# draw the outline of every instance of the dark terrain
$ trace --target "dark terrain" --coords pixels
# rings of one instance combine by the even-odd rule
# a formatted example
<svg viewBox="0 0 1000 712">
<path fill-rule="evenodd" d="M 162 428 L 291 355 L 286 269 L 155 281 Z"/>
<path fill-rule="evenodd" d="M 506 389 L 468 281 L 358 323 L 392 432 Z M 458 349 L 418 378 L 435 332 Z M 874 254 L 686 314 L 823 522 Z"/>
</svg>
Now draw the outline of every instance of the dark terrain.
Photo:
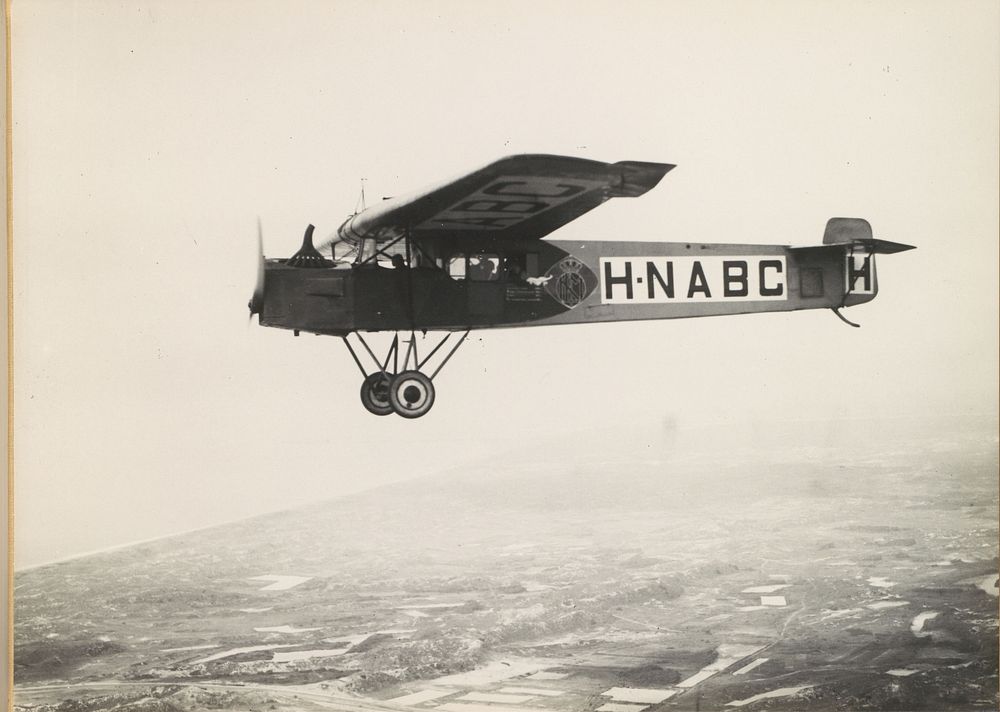
<svg viewBox="0 0 1000 712">
<path fill-rule="evenodd" d="M 669 424 L 652 431 L 587 433 L 573 443 L 512 444 L 503 458 L 321 504 L 16 573 L 15 597 L 15 705 L 22 710 L 371 709 L 509 710 L 707 710 L 736 708 L 810 710 L 961 710 L 997 708 L 997 425 L 955 418 L 943 426 L 904 418 L 897 422 L 787 423 L 744 428 L 679 429 Z M 877 427 L 879 446 L 867 445 Z"/>
</svg>

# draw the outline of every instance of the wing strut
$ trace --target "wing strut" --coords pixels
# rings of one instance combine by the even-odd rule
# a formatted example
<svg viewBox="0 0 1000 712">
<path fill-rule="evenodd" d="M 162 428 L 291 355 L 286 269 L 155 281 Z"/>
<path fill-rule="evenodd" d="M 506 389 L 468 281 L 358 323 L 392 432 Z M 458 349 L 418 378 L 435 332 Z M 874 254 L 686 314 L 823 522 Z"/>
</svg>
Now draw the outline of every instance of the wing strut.
<svg viewBox="0 0 1000 712">
<path fill-rule="evenodd" d="M 411 249 L 411 232 L 408 226 L 404 232 L 405 238 L 404 242 L 406 267 L 407 287 L 407 314 L 409 319 L 411 332 L 411 348 L 415 349 L 415 339 L 412 334 L 415 327 L 414 293 L 413 284 L 413 265 Z M 416 362 L 416 355 L 414 350 L 414 359 Z"/>
</svg>

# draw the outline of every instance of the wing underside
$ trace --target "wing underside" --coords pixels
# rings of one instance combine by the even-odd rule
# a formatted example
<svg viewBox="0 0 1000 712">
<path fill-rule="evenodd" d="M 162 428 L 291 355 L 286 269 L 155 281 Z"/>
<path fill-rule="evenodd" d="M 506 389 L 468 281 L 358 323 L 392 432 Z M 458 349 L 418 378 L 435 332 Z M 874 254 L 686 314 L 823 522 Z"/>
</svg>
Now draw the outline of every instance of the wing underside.
<svg viewBox="0 0 1000 712">
<path fill-rule="evenodd" d="M 351 217 L 338 231 L 338 238 L 353 243 L 365 237 L 373 237 L 382 242 L 399 238 L 408 228 L 413 238 L 454 237 L 470 233 L 495 238 L 540 239 L 611 198 L 639 196 L 655 186 L 674 165 L 632 161 L 608 163 L 563 156 L 528 154 L 504 158 L 463 176 L 411 195 L 391 199 Z"/>
</svg>

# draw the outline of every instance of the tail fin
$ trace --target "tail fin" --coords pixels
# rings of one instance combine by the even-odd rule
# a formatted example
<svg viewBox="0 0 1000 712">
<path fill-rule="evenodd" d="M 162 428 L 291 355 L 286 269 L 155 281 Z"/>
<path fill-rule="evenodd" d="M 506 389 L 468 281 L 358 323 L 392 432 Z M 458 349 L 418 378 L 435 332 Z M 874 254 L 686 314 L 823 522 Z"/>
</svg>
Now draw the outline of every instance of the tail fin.
<svg viewBox="0 0 1000 712">
<path fill-rule="evenodd" d="M 845 290 L 842 306 L 851 306 L 869 301 L 875 297 L 878 291 L 874 254 L 892 254 L 912 249 L 914 246 L 873 238 L 872 229 L 868 221 L 860 218 L 831 218 L 827 223 L 823 240 L 824 245 L 843 248 L 845 261 L 844 273 L 845 279 Z"/>
</svg>

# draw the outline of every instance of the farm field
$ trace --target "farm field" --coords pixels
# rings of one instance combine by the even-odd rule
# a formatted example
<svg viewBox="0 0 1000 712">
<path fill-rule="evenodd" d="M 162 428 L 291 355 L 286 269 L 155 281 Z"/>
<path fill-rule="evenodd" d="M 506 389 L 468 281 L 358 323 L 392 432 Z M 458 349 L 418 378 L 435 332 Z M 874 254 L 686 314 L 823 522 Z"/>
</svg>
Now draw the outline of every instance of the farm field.
<svg viewBox="0 0 1000 712">
<path fill-rule="evenodd" d="M 19 710 L 49 710 L 349 709 L 536 712 L 747 709 L 832 710 L 994 710 L 997 704 L 997 441 L 986 428 L 923 432 L 911 423 L 901 428 L 892 448 L 869 452 L 851 431 L 821 437 L 801 423 L 718 450 L 715 430 L 675 435 L 651 449 L 617 432 L 593 439 L 594 453 L 526 450 L 523 455 L 251 520 L 16 573 L 15 705 Z"/>
</svg>

